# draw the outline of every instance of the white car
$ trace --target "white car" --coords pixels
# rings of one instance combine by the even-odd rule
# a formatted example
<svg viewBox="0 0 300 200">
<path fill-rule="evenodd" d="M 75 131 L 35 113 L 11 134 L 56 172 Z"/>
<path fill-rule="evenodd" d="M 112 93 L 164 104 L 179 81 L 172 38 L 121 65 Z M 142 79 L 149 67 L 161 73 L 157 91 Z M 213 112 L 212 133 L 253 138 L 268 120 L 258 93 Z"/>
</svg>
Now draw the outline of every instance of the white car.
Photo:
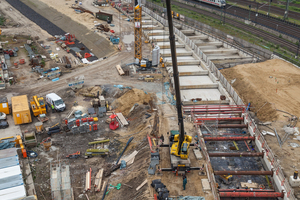
<svg viewBox="0 0 300 200">
<path fill-rule="evenodd" d="M 0 112 L 0 120 L 6 120 L 6 114 L 2 112 Z"/>
</svg>

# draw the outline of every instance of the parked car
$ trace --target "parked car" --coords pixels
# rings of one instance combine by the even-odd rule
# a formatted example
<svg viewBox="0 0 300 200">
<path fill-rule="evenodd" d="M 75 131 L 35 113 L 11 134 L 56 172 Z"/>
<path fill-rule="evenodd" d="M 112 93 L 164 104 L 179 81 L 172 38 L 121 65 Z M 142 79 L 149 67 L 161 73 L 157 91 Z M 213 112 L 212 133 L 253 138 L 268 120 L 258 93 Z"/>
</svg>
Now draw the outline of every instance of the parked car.
<svg viewBox="0 0 300 200">
<path fill-rule="evenodd" d="M 0 129 L 4 129 L 9 127 L 9 123 L 6 121 L 2 121 L 4 120 L 0 121 Z"/>
<path fill-rule="evenodd" d="M 0 112 L 0 120 L 6 120 L 6 114 L 2 112 Z"/>
</svg>

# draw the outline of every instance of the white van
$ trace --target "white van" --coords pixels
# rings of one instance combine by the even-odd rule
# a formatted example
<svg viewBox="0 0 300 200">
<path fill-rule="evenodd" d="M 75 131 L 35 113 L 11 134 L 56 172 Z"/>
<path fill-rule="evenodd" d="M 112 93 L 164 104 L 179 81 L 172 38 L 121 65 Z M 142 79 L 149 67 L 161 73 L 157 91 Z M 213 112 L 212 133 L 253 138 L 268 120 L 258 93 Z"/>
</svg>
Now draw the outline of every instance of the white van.
<svg viewBox="0 0 300 200">
<path fill-rule="evenodd" d="M 51 94 L 47 94 L 46 97 L 46 101 L 50 106 L 51 109 L 51 105 L 54 105 L 55 110 L 58 111 L 63 111 L 67 108 L 66 107 L 61 97 L 60 98 L 57 94 L 53 93 L 49 93 Z"/>
</svg>

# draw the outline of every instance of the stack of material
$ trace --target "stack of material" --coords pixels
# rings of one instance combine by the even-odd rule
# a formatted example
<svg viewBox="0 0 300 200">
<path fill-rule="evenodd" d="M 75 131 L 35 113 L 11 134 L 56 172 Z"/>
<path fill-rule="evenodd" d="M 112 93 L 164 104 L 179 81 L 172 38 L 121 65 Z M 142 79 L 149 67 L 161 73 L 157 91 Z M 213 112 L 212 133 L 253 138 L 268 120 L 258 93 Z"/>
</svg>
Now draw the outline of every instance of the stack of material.
<svg viewBox="0 0 300 200">
<path fill-rule="evenodd" d="M 128 123 L 126 119 L 125 118 L 122 113 L 116 113 L 117 117 L 116 117 L 118 121 L 121 126 L 121 127 L 129 125 L 128 124 Z"/>
<path fill-rule="evenodd" d="M 90 167 L 90 171 L 87 171 L 86 176 L 86 180 L 85 191 L 87 191 L 91 189 L 91 173 L 92 171 Z"/>
<path fill-rule="evenodd" d="M 126 158 L 121 158 L 118 163 L 119 165 L 123 159 L 125 161 L 127 166 L 133 163 L 136 155 L 137 155 L 138 151 L 135 150 L 135 151 L 128 156 L 124 157 Z"/>
<path fill-rule="evenodd" d="M 95 179 L 95 183 L 94 188 L 95 186 L 95 192 L 100 192 L 101 185 L 102 181 L 103 173 L 103 168 L 101 168 L 98 172 Z"/>
</svg>

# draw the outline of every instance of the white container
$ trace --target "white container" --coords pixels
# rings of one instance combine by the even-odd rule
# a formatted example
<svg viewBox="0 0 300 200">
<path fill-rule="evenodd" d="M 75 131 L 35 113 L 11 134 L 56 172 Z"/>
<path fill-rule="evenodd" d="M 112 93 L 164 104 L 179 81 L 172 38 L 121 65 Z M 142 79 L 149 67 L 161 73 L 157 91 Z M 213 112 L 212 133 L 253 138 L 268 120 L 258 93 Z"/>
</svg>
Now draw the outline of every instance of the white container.
<svg viewBox="0 0 300 200">
<path fill-rule="evenodd" d="M 160 47 L 159 46 L 155 46 L 155 47 L 152 52 L 152 66 L 157 66 L 159 64 L 160 56 Z"/>
</svg>

